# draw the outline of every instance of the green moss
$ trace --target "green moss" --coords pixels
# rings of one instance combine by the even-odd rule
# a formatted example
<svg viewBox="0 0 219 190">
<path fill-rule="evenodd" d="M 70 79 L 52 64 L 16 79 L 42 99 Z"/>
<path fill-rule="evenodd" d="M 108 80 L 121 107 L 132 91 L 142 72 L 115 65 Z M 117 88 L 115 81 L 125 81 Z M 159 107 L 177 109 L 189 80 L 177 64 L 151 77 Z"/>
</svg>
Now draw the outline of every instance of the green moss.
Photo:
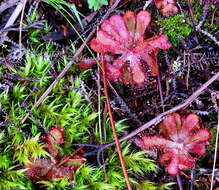
<svg viewBox="0 0 219 190">
<path fill-rule="evenodd" d="M 218 15 L 217 11 L 213 14 L 215 14 L 213 22 L 212 21 L 213 12 L 217 9 L 214 4 L 210 4 L 204 25 L 201 28 L 206 31 L 212 34 L 213 34 L 219 30 L 219 26 L 214 23 L 217 23 L 218 21 Z M 195 0 L 193 0 L 192 3 L 193 10 L 194 14 L 195 25 L 199 25 L 197 24 L 202 20 L 203 10 L 203 6 L 202 6 Z M 204 37 L 201 33 L 199 38 L 207 42 L 209 41 L 209 38 Z M 185 16 L 188 16 L 190 19 L 191 22 L 191 18 L 189 14 L 189 13 Z"/>
<path fill-rule="evenodd" d="M 158 20 L 157 23 L 163 32 L 161 33 L 167 34 L 170 42 L 172 43 L 172 45 L 176 47 L 179 44 L 180 38 L 185 38 L 192 32 L 192 28 L 186 23 L 182 15 L 176 15 L 171 17 Z"/>
</svg>

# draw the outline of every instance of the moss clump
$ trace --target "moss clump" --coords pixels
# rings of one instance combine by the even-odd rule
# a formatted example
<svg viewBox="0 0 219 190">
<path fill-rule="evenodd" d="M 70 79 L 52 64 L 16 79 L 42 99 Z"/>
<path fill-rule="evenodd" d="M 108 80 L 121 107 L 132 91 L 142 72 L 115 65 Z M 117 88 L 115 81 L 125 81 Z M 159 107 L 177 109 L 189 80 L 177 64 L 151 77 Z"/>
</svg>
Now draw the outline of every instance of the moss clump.
<svg viewBox="0 0 219 190">
<path fill-rule="evenodd" d="M 172 45 L 176 47 L 179 43 L 179 38 L 184 38 L 188 36 L 191 33 L 192 29 L 185 21 L 182 15 L 176 15 L 171 17 L 158 20 L 157 22 L 158 26 L 164 31 L 161 33 L 164 33 L 168 35 L 169 40 L 172 44 Z"/>
</svg>

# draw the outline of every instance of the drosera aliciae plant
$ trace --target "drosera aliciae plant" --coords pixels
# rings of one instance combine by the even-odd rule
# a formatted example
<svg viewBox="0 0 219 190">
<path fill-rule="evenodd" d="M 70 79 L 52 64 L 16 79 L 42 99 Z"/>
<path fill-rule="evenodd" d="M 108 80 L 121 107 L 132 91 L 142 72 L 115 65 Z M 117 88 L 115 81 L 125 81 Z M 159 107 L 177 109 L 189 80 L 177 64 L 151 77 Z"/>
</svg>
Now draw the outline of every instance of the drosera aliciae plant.
<svg viewBox="0 0 219 190">
<path fill-rule="evenodd" d="M 35 182 L 43 180 L 50 180 L 54 178 L 66 178 L 70 179 L 72 178 L 75 171 L 85 162 L 85 158 L 81 156 L 82 151 L 77 151 L 68 156 L 63 154 L 59 149 L 60 145 L 62 145 L 64 142 L 63 132 L 61 128 L 57 127 L 53 127 L 55 128 L 50 129 L 50 136 L 49 134 L 44 137 L 45 141 L 45 148 L 48 152 L 50 154 L 50 158 L 47 158 L 31 159 L 32 162 L 28 164 L 25 164 L 24 167 L 27 168 L 26 174 Z"/>
<path fill-rule="evenodd" d="M 140 86 L 148 82 L 148 72 L 153 76 L 157 76 L 159 71 L 158 67 L 157 58 L 158 50 L 163 49 L 165 50 L 171 48 L 171 46 L 167 39 L 167 35 L 157 35 L 149 39 L 148 40 L 144 33 L 148 26 L 151 21 L 151 14 L 147 11 L 141 11 L 136 14 L 131 11 L 127 11 L 123 16 L 119 15 L 113 15 L 108 19 L 103 22 L 100 28 L 97 32 L 97 37 L 91 41 L 91 48 L 96 52 L 104 54 L 104 58 L 106 62 L 105 66 L 107 79 L 111 81 L 116 81 L 118 80 L 126 84 L 131 84 L 135 85 Z M 95 63 L 91 60 L 86 60 L 80 63 L 84 68 L 87 63 L 90 67 L 90 63 Z"/>
<path fill-rule="evenodd" d="M 202 155 L 205 154 L 205 146 L 210 138 L 210 134 L 207 128 L 202 125 L 199 118 L 196 114 L 180 115 L 178 113 L 174 113 L 166 116 L 166 117 L 159 125 L 159 135 L 153 136 L 143 135 L 142 137 L 134 139 L 136 144 L 143 149 L 153 149 L 153 148 L 161 150 L 162 152 L 160 159 L 161 164 L 167 166 L 167 172 L 171 175 L 178 175 L 182 169 L 194 168 L 196 160 Z"/>
</svg>

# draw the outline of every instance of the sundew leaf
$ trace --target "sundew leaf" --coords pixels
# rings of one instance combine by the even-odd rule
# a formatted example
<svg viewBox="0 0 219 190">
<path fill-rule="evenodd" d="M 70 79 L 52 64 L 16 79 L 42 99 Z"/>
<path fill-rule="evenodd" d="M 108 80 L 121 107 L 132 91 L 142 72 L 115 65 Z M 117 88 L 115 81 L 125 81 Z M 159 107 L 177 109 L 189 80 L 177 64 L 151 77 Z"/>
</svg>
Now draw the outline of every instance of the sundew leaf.
<svg viewBox="0 0 219 190">
<path fill-rule="evenodd" d="M 162 15 L 167 17 L 177 14 L 178 10 L 178 9 L 176 5 L 176 1 L 174 0 L 154 0 L 155 4 L 157 8 L 161 13 Z"/>
</svg>

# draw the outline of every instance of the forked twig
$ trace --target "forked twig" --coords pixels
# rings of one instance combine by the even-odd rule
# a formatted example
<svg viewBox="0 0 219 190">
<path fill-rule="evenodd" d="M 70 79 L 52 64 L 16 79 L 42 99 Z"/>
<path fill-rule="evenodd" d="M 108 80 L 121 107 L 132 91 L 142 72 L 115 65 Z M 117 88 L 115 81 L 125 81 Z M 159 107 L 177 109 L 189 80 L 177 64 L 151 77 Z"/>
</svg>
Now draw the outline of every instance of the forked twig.
<svg viewBox="0 0 219 190">
<path fill-rule="evenodd" d="M 205 23 L 209 8 L 209 1 L 205 1 L 204 7 L 203 8 L 202 19 L 196 27 L 196 30 L 200 29 L 203 25 Z"/>
<path fill-rule="evenodd" d="M 178 105 L 167 111 L 162 113 L 156 117 L 138 128 L 127 135 L 124 136 L 119 139 L 119 142 L 121 142 L 125 140 L 128 140 L 132 138 L 143 131 L 147 129 L 153 125 L 155 125 L 162 121 L 166 115 L 176 112 L 182 109 L 184 109 L 198 97 L 206 88 L 216 80 L 219 79 L 219 72 L 218 72 L 212 77 L 197 90 L 188 98 L 181 104 Z M 95 150 L 85 154 L 85 156 L 90 155 L 97 154 L 98 163 L 101 163 L 99 159 L 100 155 L 101 152 L 105 149 L 115 144 L 115 141 L 112 141 L 112 142 L 98 146 L 96 145 L 97 148 Z M 88 145 L 78 144 L 73 144 L 76 146 L 86 146 Z"/>
<path fill-rule="evenodd" d="M 201 29 L 199 26 L 199 25 L 193 29 L 196 31 L 198 31 L 210 38 L 217 46 L 219 46 L 219 42 L 216 37 L 211 34 L 210 33 L 206 31 Z M 182 14 L 186 20 L 187 23 L 193 27 L 193 23 L 192 23 L 187 19 L 186 18 L 185 14 L 183 12 L 181 7 L 179 3 L 176 4 L 179 6 L 179 7 Z"/>
<path fill-rule="evenodd" d="M 179 189 L 179 190 L 183 190 L 183 188 L 181 178 L 179 174 L 175 177 L 177 177 L 177 181 Z"/>
</svg>

